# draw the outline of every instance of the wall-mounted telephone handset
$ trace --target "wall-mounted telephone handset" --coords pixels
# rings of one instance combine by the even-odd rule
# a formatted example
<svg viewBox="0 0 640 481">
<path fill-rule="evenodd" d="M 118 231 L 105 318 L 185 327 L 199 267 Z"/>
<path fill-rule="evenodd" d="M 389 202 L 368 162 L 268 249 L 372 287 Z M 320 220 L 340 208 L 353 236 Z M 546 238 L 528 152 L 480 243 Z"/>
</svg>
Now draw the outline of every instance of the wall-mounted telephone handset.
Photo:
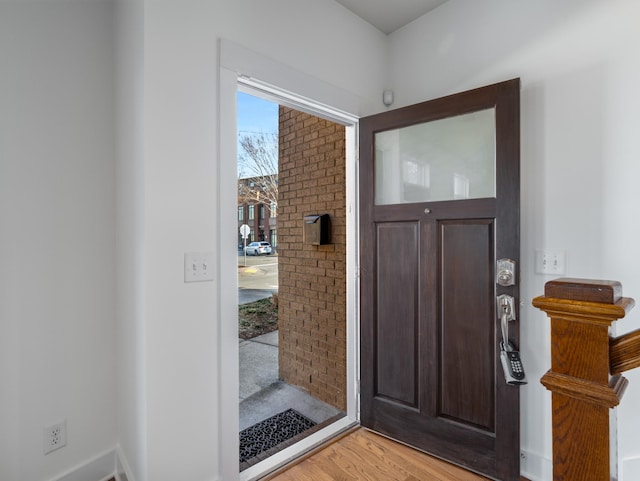
<svg viewBox="0 0 640 481">
<path fill-rule="evenodd" d="M 502 337 L 500 357 L 505 377 L 507 384 L 514 385 L 519 385 L 527 383 L 525 374 L 519 353 L 514 346 L 509 340 L 508 333 L 508 323 L 515 319 L 515 310 L 513 297 L 504 294 L 497 297 L 497 310 L 501 321 Z"/>
</svg>

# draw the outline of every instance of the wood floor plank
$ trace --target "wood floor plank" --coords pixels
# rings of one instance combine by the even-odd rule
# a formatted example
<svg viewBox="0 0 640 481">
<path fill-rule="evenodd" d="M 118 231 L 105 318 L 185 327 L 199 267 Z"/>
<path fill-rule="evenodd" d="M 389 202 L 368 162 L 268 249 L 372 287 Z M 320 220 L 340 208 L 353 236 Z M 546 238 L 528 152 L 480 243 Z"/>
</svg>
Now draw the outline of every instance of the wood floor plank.
<svg viewBox="0 0 640 481">
<path fill-rule="evenodd" d="M 385 463 L 383 459 L 373 456 L 365 450 L 361 449 L 348 437 L 333 447 L 332 452 L 328 459 L 331 462 L 341 467 L 345 471 L 353 476 L 353 479 L 360 481 L 375 481 L 382 478 L 392 480 L 398 479 L 392 469 Z"/>
<path fill-rule="evenodd" d="M 331 463 L 330 460 L 333 453 L 333 449 L 330 449 L 325 452 L 323 457 L 319 458 L 310 458 L 310 462 L 313 466 L 314 471 L 320 476 L 320 472 L 328 480 L 350 481 L 357 480 L 352 475 L 341 466 L 335 463 Z"/>
<path fill-rule="evenodd" d="M 294 466 L 275 478 L 279 481 L 349 481 L 354 481 L 352 477 L 347 475 L 340 467 L 328 462 L 328 457 L 330 453 L 330 447 L 307 459 L 301 463 Z"/>
<path fill-rule="evenodd" d="M 371 432 L 365 431 L 368 435 L 367 437 L 374 440 L 378 444 L 384 448 L 386 456 L 396 456 L 399 462 L 401 462 L 417 476 L 420 477 L 429 476 L 424 479 L 430 479 L 448 481 L 475 481 L 486 480 L 486 478 L 449 463 L 443 461 Z"/>
<path fill-rule="evenodd" d="M 417 470 L 413 469 L 404 462 L 404 458 L 396 455 L 391 450 L 387 449 L 370 436 L 366 436 L 359 432 L 349 438 L 344 440 L 344 445 L 350 445 L 351 452 L 359 453 L 359 460 L 374 469 L 374 475 L 379 475 L 373 479 L 380 479 L 380 476 L 386 475 L 386 479 L 393 479 L 404 480 L 413 478 L 417 474 L 422 474 L 421 470 Z"/>
<path fill-rule="evenodd" d="M 486 481 L 487 478 L 468 472 L 463 469 L 445 462 L 361 428 L 356 430 L 281 473 L 265 478 L 274 481 L 400 481 Z"/>
<path fill-rule="evenodd" d="M 469 472 L 464 469 L 428 455 L 384 437 L 368 431 L 364 431 L 377 443 L 387 449 L 387 456 L 396 456 L 399 463 L 403 463 L 415 476 L 419 478 L 449 481 L 475 481 L 486 480 L 486 478 L 473 473 Z"/>
</svg>

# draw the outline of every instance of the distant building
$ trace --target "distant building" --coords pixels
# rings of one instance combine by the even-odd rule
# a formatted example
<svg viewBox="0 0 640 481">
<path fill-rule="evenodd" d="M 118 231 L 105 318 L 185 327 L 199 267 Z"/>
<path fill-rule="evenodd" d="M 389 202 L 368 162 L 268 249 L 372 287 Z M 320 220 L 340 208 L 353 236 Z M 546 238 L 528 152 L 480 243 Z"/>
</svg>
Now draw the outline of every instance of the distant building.
<svg viewBox="0 0 640 481">
<path fill-rule="evenodd" d="M 247 244 L 254 241 L 265 241 L 270 242 L 273 247 L 277 248 L 277 202 L 268 200 L 271 196 L 264 194 L 265 188 L 261 178 L 255 177 L 250 178 L 238 179 L 238 202 L 237 225 L 238 245 L 244 245 L 244 241 L 240 232 L 240 226 L 246 223 L 250 228 L 250 233 L 247 239 Z M 265 199 L 263 203 L 259 201 L 261 197 Z M 277 186 L 277 175 L 275 183 Z"/>
</svg>

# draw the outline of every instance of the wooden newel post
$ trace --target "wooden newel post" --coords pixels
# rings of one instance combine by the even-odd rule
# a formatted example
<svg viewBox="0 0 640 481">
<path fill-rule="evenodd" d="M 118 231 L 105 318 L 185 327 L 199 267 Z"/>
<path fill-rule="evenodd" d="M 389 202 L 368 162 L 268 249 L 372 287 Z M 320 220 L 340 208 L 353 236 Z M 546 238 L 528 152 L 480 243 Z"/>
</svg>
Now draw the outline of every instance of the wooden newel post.
<svg viewBox="0 0 640 481">
<path fill-rule="evenodd" d="M 553 481 L 609 481 L 617 478 L 617 456 L 614 452 L 615 443 L 609 443 L 617 428 L 609 410 L 619 404 L 628 381 L 620 375 L 610 376 L 610 329 L 614 321 L 623 317 L 634 305 L 634 299 L 622 297 L 621 283 L 613 281 L 598 281 L 566 278 L 547 282 L 545 286 L 545 295 L 533 299 L 533 305 L 547 313 L 551 320 L 551 369 L 542 377 L 541 382 L 552 394 L 553 456 Z"/>
</svg>

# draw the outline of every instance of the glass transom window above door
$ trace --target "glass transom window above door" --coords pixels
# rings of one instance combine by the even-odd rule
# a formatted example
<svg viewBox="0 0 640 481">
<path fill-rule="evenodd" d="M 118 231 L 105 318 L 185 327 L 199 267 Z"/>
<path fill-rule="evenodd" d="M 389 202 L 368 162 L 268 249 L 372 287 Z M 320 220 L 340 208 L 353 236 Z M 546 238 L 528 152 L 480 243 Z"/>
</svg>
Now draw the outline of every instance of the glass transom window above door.
<svg viewBox="0 0 640 481">
<path fill-rule="evenodd" d="M 375 205 L 441 201 L 495 197 L 495 161 L 496 157 L 495 110 L 493 108 L 447 118 L 375 133 Z"/>
</svg>

